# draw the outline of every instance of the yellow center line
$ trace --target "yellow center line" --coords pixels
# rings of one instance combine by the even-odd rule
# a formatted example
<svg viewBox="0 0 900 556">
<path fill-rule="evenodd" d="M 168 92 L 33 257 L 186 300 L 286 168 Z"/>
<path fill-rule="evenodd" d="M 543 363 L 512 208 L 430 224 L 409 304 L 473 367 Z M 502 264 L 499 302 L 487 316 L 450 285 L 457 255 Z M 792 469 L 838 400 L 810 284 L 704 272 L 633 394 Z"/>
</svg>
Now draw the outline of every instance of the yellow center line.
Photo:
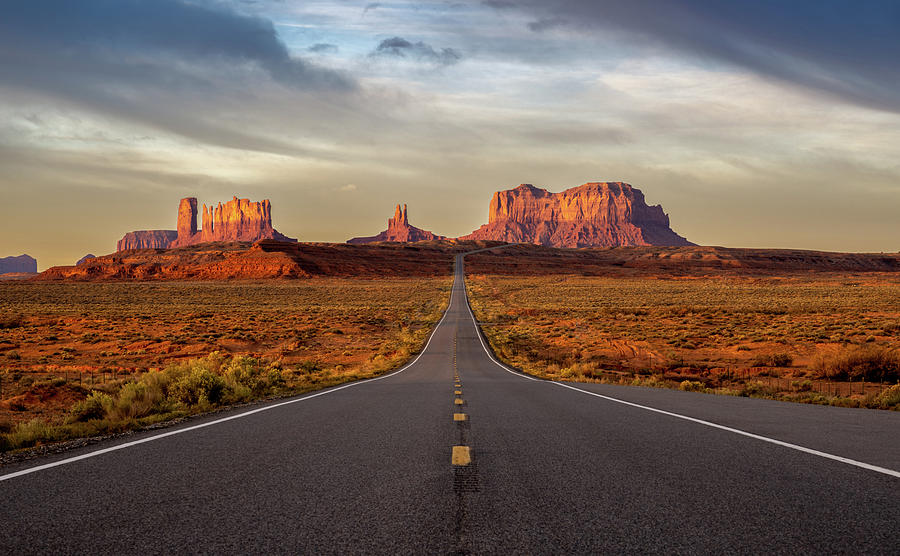
<svg viewBox="0 0 900 556">
<path fill-rule="evenodd" d="M 454 401 L 455 405 L 463 405 L 464 401 L 460 398 L 456 398 Z"/>
<path fill-rule="evenodd" d="M 452 451 L 451 464 L 455 466 L 465 466 L 471 464 L 471 457 L 470 448 L 467 446 L 453 446 Z"/>
<path fill-rule="evenodd" d="M 462 421 L 466 421 L 467 419 L 467 414 L 463 413 L 454 413 L 453 418 L 454 421 L 457 422 Z"/>
<path fill-rule="evenodd" d="M 462 395 L 462 394 L 461 390 L 455 390 L 454 393 L 456 395 Z"/>
</svg>

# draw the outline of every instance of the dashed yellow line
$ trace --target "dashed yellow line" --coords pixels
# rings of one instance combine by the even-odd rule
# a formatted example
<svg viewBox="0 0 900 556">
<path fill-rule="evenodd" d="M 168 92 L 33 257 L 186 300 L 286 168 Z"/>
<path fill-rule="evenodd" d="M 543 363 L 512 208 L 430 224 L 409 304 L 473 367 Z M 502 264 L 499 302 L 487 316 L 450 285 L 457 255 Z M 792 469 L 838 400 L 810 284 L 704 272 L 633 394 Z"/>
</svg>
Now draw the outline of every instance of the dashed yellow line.
<svg viewBox="0 0 900 556">
<path fill-rule="evenodd" d="M 461 390 L 455 390 L 454 393 L 456 395 L 462 395 L 462 394 Z"/>
<path fill-rule="evenodd" d="M 453 418 L 454 421 L 457 422 L 466 421 L 467 419 L 467 414 L 463 413 L 454 413 Z"/>
<path fill-rule="evenodd" d="M 455 466 L 465 466 L 471 464 L 471 457 L 470 448 L 467 446 L 453 446 L 452 451 L 451 464 Z"/>
<path fill-rule="evenodd" d="M 464 401 L 460 398 L 456 398 L 454 401 L 455 405 L 463 405 Z"/>
</svg>

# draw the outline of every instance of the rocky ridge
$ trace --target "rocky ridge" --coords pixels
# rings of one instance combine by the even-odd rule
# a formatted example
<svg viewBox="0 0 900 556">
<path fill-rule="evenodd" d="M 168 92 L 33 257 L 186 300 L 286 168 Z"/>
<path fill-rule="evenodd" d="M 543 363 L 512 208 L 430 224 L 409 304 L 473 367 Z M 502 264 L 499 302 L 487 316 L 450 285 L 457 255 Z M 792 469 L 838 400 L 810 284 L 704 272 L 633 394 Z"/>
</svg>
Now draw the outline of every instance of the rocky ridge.
<svg viewBox="0 0 900 556">
<path fill-rule="evenodd" d="M 333 276 L 378 278 L 414 276 L 446 276 L 451 273 L 454 252 L 439 243 L 364 245 L 295 243 L 272 240 L 261 240 L 252 244 L 245 242 L 212 242 L 171 249 L 126 251 L 94 258 L 76 266 L 61 266 L 51 268 L 32 279 L 38 281 L 224 280 L 235 279 L 296 279 Z"/>
<path fill-rule="evenodd" d="M 396 207 L 394 216 L 388 219 L 388 226 L 386 230 L 375 236 L 351 238 L 347 243 L 354 244 L 360 244 L 380 242 L 401 242 L 405 243 L 412 242 L 442 240 L 446 239 L 445 237 L 436 235 L 429 231 L 423 230 L 409 224 L 407 210 L 407 206 L 398 204 Z"/>
</svg>

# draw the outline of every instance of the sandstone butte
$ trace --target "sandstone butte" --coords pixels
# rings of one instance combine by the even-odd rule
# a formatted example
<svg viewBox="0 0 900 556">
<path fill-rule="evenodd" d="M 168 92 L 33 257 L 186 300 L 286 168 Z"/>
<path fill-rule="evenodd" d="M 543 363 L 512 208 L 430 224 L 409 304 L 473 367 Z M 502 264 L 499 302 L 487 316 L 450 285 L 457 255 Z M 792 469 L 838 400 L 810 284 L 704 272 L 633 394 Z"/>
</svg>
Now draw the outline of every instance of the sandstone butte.
<svg viewBox="0 0 900 556">
<path fill-rule="evenodd" d="M 267 199 L 260 202 L 255 202 L 248 199 L 239 199 L 235 196 L 232 200 L 214 207 L 203 205 L 202 228 L 198 230 L 197 221 L 198 211 L 196 198 L 191 197 L 182 199 L 179 204 L 177 222 L 177 230 L 150 230 L 130 232 L 117 243 L 117 251 L 132 249 L 161 249 L 181 247 L 209 242 L 233 241 L 252 242 L 264 239 L 292 242 L 298 241 L 283 235 L 273 228 L 271 218 L 271 203 Z"/>
<path fill-rule="evenodd" d="M 9 274 L 14 273 L 18 274 L 25 273 L 37 273 L 37 260 L 26 254 L 18 256 L 12 256 L 0 258 L 0 274 Z"/>
<path fill-rule="evenodd" d="M 557 193 L 553 193 L 529 184 L 523 184 L 513 189 L 495 193 L 489 206 L 489 223 L 459 240 L 484 240 L 531 243 L 550 247 L 563 247 L 662 246 L 687 246 L 694 245 L 670 229 L 668 216 L 660 205 L 648 206 L 641 191 L 626 183 L 618 182 L 592 182 Z"/>
<path fill-rule="evenodd" d="M 394 216 L 388 219 L 388 226 L 386 230 L 375 236 L 351 238 L 347 243 L 354 244 L 362 244 L 378 242 L 413 242 L 422 241 L 443 240 L 448 238 L 442 236 L 438 236 L 429 231 L 423 230 L 409 224 L 406 204 L 402 207 L 398 204 L 396 207 Z"/>
</svg>

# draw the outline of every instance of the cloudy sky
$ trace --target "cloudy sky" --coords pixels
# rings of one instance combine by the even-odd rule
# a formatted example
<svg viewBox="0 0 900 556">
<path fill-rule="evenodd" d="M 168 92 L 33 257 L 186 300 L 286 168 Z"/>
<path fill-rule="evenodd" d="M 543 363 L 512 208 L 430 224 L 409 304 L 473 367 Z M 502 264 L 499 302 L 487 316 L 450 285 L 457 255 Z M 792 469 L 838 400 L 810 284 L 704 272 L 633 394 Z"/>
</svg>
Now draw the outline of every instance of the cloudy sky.
<svg viewBox="0 0 900 556">
<path fill-rule="evenodd" d="M 0 4 L 0 256 L 32 254 L 42 267 L 72 263 L 86 253 L 106 254 L 124 233 L 136 229 L 174 229 L 178 200 L 188 195 L 210 204 L 237 196 L 272 200 L 275 228 L 304 241 L 340 241 L 381 231 L 397 202 L 407 202 L 412 224 L 449 236 L 466 234 L 485 222 L 492 192 L 528 182 L 558 191 L 589 181 L 625 180 L 642 190 L 650 204 L 662 203 L 676 231 L 696 243 L 740 247 L 786 247 L 846 251 L 898 251 L 900 241 L 900 3 L 844 0 L 725 2 L 718 0 L 490 0 L 469 2 L 220 0 L 8 0 Z"/>
</svg>

